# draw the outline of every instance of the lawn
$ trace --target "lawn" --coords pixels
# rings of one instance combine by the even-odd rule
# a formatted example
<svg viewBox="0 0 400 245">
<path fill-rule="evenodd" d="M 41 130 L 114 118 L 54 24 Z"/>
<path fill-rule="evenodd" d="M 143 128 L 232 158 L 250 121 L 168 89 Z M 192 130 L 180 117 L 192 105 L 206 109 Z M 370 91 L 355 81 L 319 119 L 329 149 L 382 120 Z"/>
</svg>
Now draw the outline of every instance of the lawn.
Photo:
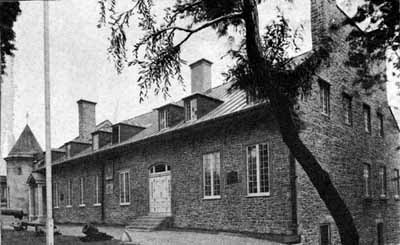
<svg viewBox="0 0 400 245">
<path fill-rule="evenodd" d="M 2 230 L 2 240 L 3 244 L 8 245 L 37 245 L 46 244 L 46 239 L 45 235 L 37 235 L 32 231 L 24 231 Z M 58 245 L 118 245 L 121 243 L 117 240 L 106 241 L 100 242 L 81 242 L 78 237 L 67 236 L 57 235 L 55 238 L 55 244 Z"/>
</svg>

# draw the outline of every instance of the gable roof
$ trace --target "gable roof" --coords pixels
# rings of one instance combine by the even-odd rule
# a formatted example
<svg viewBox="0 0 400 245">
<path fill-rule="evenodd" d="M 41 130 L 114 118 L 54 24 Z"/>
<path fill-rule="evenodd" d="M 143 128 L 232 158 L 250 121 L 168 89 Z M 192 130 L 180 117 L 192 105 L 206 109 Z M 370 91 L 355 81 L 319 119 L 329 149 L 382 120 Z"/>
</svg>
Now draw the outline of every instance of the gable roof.
<svg viewBox="0 0 400 245">
<path fill-rule="evenodd" d="M 19 137 L 17 141 L 12 148 L 7 157 L 7 158 L 14 157 L 33 157 L 34 154 L 38 153 L 43 151 L 36 139 L 36 138 L 28 125 L 27 124 Z"/>
</svg>

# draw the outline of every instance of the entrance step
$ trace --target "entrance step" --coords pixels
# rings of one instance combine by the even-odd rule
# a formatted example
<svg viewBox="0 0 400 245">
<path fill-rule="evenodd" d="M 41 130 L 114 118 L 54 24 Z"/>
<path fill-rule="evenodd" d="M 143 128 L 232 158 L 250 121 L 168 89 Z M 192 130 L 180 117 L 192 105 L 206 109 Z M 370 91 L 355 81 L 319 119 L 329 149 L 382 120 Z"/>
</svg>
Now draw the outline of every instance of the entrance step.
<svg viewBox="0 0 400 245">
<path fill-rule="evenodd" d="M 148 231 L 159 230 L 165 228 L 167 228 L 171 226 L 173 220 L 171 216 L 150 215 L 146 215 L 148 216 L 142 216 L 137 218 L 131 223 L 125 227 L 128 230 L 133 230 Z"/>
</svg>

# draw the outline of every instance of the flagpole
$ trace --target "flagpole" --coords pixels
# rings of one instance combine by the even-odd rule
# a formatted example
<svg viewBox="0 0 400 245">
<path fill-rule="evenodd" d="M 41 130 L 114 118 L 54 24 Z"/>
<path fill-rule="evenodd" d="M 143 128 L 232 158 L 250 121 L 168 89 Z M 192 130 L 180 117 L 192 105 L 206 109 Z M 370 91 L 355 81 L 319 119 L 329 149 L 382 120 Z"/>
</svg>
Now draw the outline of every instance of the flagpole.
<svg viewBox="0 0 400 245">
<path fill-rule="evenodd" d="M 49 2 L 45 0 L 43 2 L 43 7 L 44 41 L 44 80 L 45 84 L 44 88 L 45 102 L 45 143 L 46 151 L 45 155 L 46 175 L 46 209 L 47 207 L 46 224 L 47 229 L 46 236 L 46 245 L 54 245 L 54 227 L 52 209 L 52 181 L 51 158 L 51 129 L 50 98 L 50 75 L 49 64 L 50 60 L 49 51 Z"/>
</svg>

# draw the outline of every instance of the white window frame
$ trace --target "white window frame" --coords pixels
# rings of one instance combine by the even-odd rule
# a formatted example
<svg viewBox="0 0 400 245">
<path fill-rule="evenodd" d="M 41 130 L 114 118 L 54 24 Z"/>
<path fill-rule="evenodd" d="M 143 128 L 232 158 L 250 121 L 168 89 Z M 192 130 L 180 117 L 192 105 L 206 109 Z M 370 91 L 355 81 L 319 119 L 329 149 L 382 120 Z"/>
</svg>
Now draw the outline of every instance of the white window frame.
<svg viewBox="0 0 400 245">
<path fill-rule="evenodd" d="M 185 113 L 186 121 L 192 121 L 197 120 L 197 110 L 198 106 L 197 99 L 195 98 L 193 98 L 186 102 L 186 103 Z"/>
<path fill-rule="evenodd" d="M 54 208 L 59 208 L 59 197 L 58 184 L 59 183 L 55 182 L 53 184 L 53 194 Z"/>
<path fill-rule="evenodd" d="M 80 196 L 79 203 L 79 207 L 85 207 L 84 196 L 84 177 L 80 177 L 79 182 L 79 192 Z"/>
<path fill-rule="evenodd" d="M 371 165 L 367 163 L 363 163 L 363 174 L 364 186 L 363 184 L 364 197 L 369 198 L 371 197 Z"/>
<path fill-rule="evenodd" d="M 214 176 L 214 169 L 218 168 L 219 176 L 219 193 L 221 193 L 221 163 L 220 152 L 211 152 L 213 153 L 204 154 L 203 157 L 203 195 L 204 199 L 217 199 L 221 198 L 221 194 L 217 195 L 215 195 L 215 191 L 214 180 L 216 176 Z M 213 156 L 211 159 L 215 160 L 213 161 L 210 160 L 210 164 L 211 190 L 211 195 L 206 195 L 206 187 L 205 182 L 206 184 L 206 175 L 205 162 L 207 157 L 210 157 L 208 156 Z M 216 159 L 218 159 L 218 165 L 216 160 Z"/>
<path fill-rule="evenodd" d="M 328 229 L 328 244 L 331 245 L 332 243 L 331 225 L 328 223 L 323 223 L 325 224 L 320 224 L 319 229 L 320 227 L 319 231 L 320 230 L 319 232 L 320 240 L 319 244 L 322 245 L 322 227 L 326 226 Z"/>
<path fill-rule="evenodd" d="M 330 84 L 326 82 L 321 80 L 320 82 L 319 80 L 320 92 L 320 100 L 321 110 L 324 115 L 329 116 L 330 114 Z"/>
<path fill-rule="evenodd" d="M 122 170 L 120 171 L 119 172 L 119 196 L 120 204 L 121 206 L 126 205 L 130 205 L 131 202 L 129 201 L 131 200 L 130 193 L 130 171 L 128 170 Z M 128 182 L 128 186 L 126 189 L 126 182 Z M 128 178 L 128 181 L 126 181 L 126 178 Z"/>
<path fill-rule="evenodd" d="M 371 107 L 369 105 L 365 104 L 363 104 L 363 119 L 364 131 L 367 133 L 371 133 Z"/>
<path fill-rule="evenodd" d="M 400 196 L 400 170 L 396 168 L 394 169 L 393 170 L 393 193 L 394 199 L 399 200 Z"/>
<path fill-rule="evenodd" d="M 72 207 L 72 179 L 69 179 L 67 183 L 67 203 L 66 207 Z"/>
<path fill-rule="evenodd" d="M 381 194 L 380 195 L 381 198 L 386 198 L 387 194 L 387 171 L 386 166 L 381 166 L 379 169 L 379 174 L 380 190 Z"/>
<path fill-rule="evenodd" d="M 100 179 L 98 175 L 96 175 L 95 178 L 95 201 L 93 205 L 94 206 L 101 206 L 100 198 L 100 194 L 99 179 Z"/>
<path fill-rule="evenodd" d="M 271 174 L 270 155 L 270 148 L 268 143 L 258 143 L 259 144 L 248 145 L 246 148 L 246 165 L 247 185 L 247 196 L 249 197 L 266 196 L 270 196 L 271 188 L 271 177 L 270 179 Z M 254 147 L 252 146 L 256 146 L 256 153 L 257 151 L 256 160 L 256 165 L 257 171 L 256 175 L 257 183 L 257 192 L 255 193 L 251 193 L 249 192 L 250 188 L 249 177 L 249 172 L 248 151 L 249 147 Z M 260 158 L 259 149 L 260 145 L 264 145 L 265 144 L 267 147 L 267 152 L 268 160 L 267 164 L 268 168 L 268 176 L 267 174 L 268 182 L 268 192 L 261 192 L 261 183 L 260 178 L 261 180 L 260 163 Z"/>
<path fill-rule="evenodd" d="M 93 146 L 93 150 L 98 150 L 99 148 L 99 137 L 100 137 L 98 133 L 94 134 L 93 133 L 92 140 Z"/>
<path fill-rule="evenodd" d="M 168 110 L 166 109 L 164 109 L 159 112 L 160 119 L 159 122 L 159 126 L 160 130 L 164 129 L 168 127 Z"/>
</svg>

